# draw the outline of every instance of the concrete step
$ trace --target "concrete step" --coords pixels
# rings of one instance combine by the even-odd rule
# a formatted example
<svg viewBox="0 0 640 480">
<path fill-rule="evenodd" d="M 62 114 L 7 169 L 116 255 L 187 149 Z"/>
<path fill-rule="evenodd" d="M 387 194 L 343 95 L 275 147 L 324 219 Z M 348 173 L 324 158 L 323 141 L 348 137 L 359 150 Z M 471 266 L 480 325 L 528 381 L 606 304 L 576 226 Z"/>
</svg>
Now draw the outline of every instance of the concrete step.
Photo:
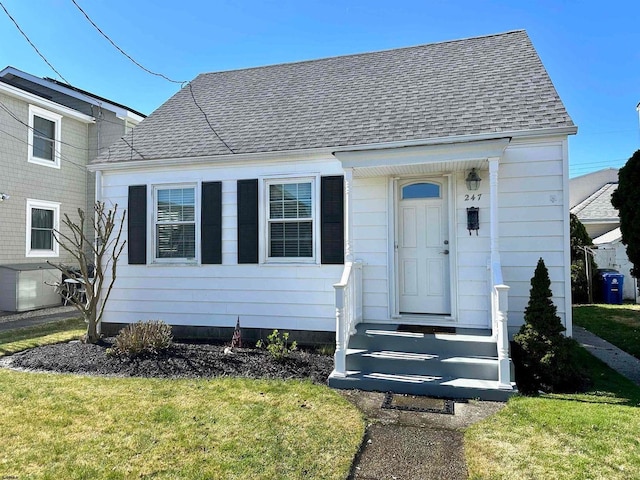
<svg viewBox="0 0 640 480">
<path fill-rule="evenodd" d="M 393 374 L 377 372 L 365 372 L 349 370 L 344 377 L 333 374 L 329 377 L 329 387 L 345 389 L 358 389 L 368 391 L 390 392 L 417 395 L 465 399 L 474 398 L 491 401 L 505 401 L 517 391 L 513 383 L 511 389 L 501 389 L 497 381 L 493 380 L 482 380 L 470 378 L 450 377 L 427 375 Z"/>
<path fill-rule="evenodd" d="M 425 374 L 449 377 L 465 377 L 486 380 L 496 380 L 498 376 L 498 362 L 497 357 L 490 357 L 470 355 L 464 356 L 451 355 L 447 352 L 420 353 L 386 350 L 348 349 L 346 360 L 346 369 L 357 371 L 373 371 L 382 373 Z"/>
</svg>

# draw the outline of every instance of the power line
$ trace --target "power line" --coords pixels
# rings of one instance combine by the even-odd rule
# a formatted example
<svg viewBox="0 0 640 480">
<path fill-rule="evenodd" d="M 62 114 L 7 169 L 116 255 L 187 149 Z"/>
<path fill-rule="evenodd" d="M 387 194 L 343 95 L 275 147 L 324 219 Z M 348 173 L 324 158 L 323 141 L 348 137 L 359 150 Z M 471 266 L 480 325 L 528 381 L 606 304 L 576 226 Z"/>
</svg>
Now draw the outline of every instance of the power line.
<svg viewBox="0 0 640 480">
<path fill-rule="evenodd" d="M 146 72 L 153 75 L 163 78 L 169 82 L 184 85 L 187 81 L 180 81 L 174 80 L 168 77 L 161 73 L 154 72 L 147 68 L 142 65 L 133 58 L 117 45 L 107 34 L 103 32 L 81 7 L 78 4 L 75 0 L 71 0 L 72 2 L 77 8 L 85 17 L 96 30 L 118 50 L 122 54 L 126 57 L 137 66 Z"/>
<path fill-rule="evenodd" d="M 70 85 L 70 82 L 56 70 L 53 66 L 47 59 L 39 50 L 26 34 L 21 28 L 17 22 L 8 11 L 1 1 L 0 6 L 19 31 L 31 46 L 36 52 L 55 73 L 67 84 Z"/>
<path fill-rule="evenodd" d="M 190 92 L 192 98 L 194 103 L 203 115 L 209 127 L 216 136 L 225 146 L 233 155 L 235 152 L 222 138 L 213 127 L 210 122 L 208 116 L 202 108 L 198 103 L 195 97 L 192 87 L 191 82 L 186 85 L 188 85 Z"/>
<path fill-rule="evenodd" d="M 70 0 L 96 30 L 115 48 L 137 66 L 149 74 L 160 77 L 172 83 L 180 84 L 184 88 L 185 84 L 189 87 L 190 93 L 194 103 L 203 116 L 208 126 L 213 133 L 232 154 L 236 152 L 226 143 L 213 126 L 204 110 L 196 100 L 192 87 L 191 82 L 181 81 L 174 80 L 161 73 L 155 72 L 145 67 L 128 54 L 111 39 L 89 16 L 78 4 L 75 0 Z"/>
</svg>

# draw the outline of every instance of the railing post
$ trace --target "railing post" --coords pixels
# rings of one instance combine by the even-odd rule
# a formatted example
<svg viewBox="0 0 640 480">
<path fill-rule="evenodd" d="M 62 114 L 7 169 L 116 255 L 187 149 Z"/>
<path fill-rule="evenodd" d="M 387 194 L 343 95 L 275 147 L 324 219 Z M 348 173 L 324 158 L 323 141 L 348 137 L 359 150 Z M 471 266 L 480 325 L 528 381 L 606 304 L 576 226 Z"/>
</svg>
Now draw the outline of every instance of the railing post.
<svg viewBox="0 0 640 480">
<path fill-rule="evenodd" d="M 511 378 L 511 373 L 509 353 L 508 318 L 508 295 L 509 287 L 505 285 L 495 285 L 494 287 L 496 294 L 496 307 L 495 311 L 497 327 L 497 342 L 498 364 L 498 381 L 500 389 L 512 389 Z"/>
<path fill-rule="evenodd" d="M 344 303 L 344 285 L 335 285 L 335 292 L 336 296 L 335 300 L 336 306 L 336 347 L 334 357 L 334 370 L 332 374 L 334 376 L 346 376 L 346 333 L 345 322 L 347 321 Z"/>
</svg>

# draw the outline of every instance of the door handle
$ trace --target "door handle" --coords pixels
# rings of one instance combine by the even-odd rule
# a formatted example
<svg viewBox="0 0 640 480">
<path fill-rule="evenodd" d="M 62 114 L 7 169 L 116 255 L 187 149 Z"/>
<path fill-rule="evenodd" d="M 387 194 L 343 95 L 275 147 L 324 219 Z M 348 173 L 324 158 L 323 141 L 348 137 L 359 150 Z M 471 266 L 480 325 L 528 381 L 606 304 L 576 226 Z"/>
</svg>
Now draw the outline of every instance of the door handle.
<svg viewBox="0 0 640 480">
<path fill-rule="evenodd" d="M 442 253 L 446 255 L 450 254 L 449 253 L 449 250 L 447 249 L 444 250 L 439 253 Z"/>
</svg>

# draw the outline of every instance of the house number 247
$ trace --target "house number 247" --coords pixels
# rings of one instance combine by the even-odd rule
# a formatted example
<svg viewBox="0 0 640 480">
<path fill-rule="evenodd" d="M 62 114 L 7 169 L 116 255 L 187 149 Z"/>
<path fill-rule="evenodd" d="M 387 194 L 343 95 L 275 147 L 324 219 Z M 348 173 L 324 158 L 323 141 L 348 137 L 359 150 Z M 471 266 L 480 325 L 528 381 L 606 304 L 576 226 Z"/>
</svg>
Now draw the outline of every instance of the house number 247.
<svg viewBox="0 0 640 480">
<path fill-rule="evenodd" d="M 471 201 L 480 200 L 482 194 L 476 194 L 468 195 L 470 194 L 465 194 L 464 199 L 464 201 Z"/>
</svg>

